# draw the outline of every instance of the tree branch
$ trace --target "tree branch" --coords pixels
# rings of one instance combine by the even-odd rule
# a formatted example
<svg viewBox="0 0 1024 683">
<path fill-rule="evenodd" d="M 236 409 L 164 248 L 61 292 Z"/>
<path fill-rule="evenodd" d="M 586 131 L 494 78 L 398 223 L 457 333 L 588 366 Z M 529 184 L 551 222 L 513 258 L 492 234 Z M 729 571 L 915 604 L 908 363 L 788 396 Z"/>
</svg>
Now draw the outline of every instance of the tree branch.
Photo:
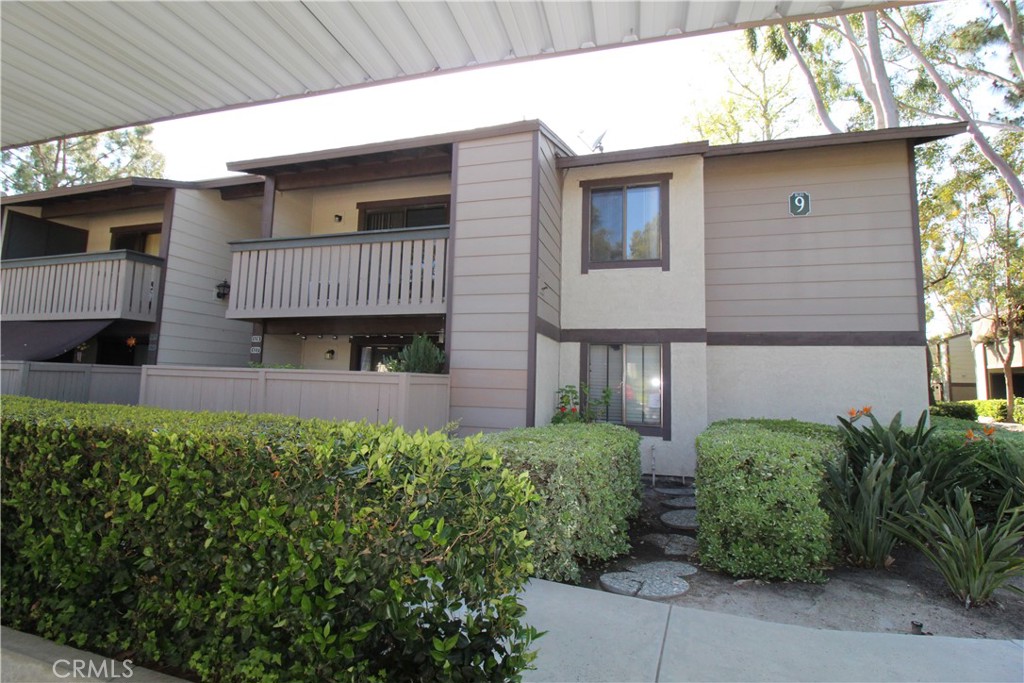
<svg viewBox="0 0 1024 683">
<path fill-rule="evenodd" d="M 786 45 L 795 58 L 799 67 L 803 73 L 811 93 L 819 119 L 829 132 L 833 134 L 838 134 L 842 132 L 832 121 L 813 74 L 796 45 L 789 30 L 787 25 L 783 24 L 781 30 Z"/>
<path fill-rule="evenodd" d="M 878 17 L 875 11 L 868 11 L 863 14 L 865 25 L 865 34 L 869 58 L 873 79 L 876 85 L 883 115 L 882 126 L 886 128 L 898 127 L 900 122 L 891 83 L 887 74 L 884 60 L 882 56 L 878 31 Z"/>
<path fill-rule="evenodd" d="M 1002 0 L 987 0 L 987 4 L 994 9 L 1003 25 L 1013 57 L 1020 75 L 1024 78 L 1024 40 L 1019 29 L 1019 20 L 1015 0 L 1005 4 Z"/>
</svg>

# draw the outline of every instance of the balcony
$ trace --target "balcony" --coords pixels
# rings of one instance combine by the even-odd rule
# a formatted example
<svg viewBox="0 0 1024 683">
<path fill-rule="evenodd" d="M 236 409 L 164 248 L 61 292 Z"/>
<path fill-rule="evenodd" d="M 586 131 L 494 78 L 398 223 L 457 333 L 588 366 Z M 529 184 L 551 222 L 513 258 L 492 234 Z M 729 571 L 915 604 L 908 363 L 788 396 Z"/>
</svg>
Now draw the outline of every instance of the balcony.
<svg viewBox="0 0 1024 683">
<path fill-rule="evenodd" d="M 132 251 L 114 251 L 51 256 L 6 260 L 2 261 L 2 315 L 6 321 L 50 321 L 104 319 L 119 319 L 155 322 L 158 308 L 162 259 Z"/>
<path fill-rule="evenodd" d="M 232 243 L 231 290 L 227 317 L 241 319 L 354 316 L 445 314 L 446 310 L 446 278 L 449 226 L 360 232 L 314 237 L 247 240 Z"/>
</svg>

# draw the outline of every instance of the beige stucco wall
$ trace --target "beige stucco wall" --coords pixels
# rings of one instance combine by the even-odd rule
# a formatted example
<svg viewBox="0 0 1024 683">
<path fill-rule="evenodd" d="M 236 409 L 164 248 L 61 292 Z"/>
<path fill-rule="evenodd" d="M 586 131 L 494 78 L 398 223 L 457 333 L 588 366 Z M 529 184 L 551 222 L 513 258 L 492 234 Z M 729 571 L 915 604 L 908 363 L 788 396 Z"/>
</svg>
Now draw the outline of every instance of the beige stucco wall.
<svg viewBox="0 0 1024 683">
<path fill-rule="evenodd" d="M 349 371 L 351 346 L 347 338 L 332 339 L 328 335 L 321 339 L 314 337 L 309 337 L 301 343 L 301 364 L 304 369 L 335 370 Z M 331 349 L 335 350 L 335 356 L 332 360 L 325 359 L 324 354 Z"/>
<path fill-rule="evenodd" d="M 110 229 L 116 227 L 157 223 L 163 223 L 163 208 L 151 208 L 77 216 L 70 216 L 54 219 L 56 222 L 87 230 L 89 234 L 87 246 L 87 252 L 104 252 L 110 250 L 111 236 Z M 159 255 L 160 235 L 149 235 L 146 246 L 146 253 L 153 255 Z"/>
<path fill-rule="evenodd" d="M 674 158 L 569 169 L 563 185 L 562 220 L 562 268 L 561 325 L 563 329 L 586 328 L 705 328 L 703 161 L 699 155 Z M 656 174 L 670 173 L 669 244 L 670 270 L 666 272 L 659 267 L 591 270 L 581 275 L 582 241 L 582 191 L 580 181 Z"/>
<path fill-rule="evenodd" d="M 902 411 L 904 421 L 915 422 L 922 411 L 927 408 L 926 347 L 810 346 L 797 347 L 787 346 L 710 346 L 708 350 L 708 422 L 729 418 L 792 418 L 835 425 L 837 415 L 846 416 L 848 409 L 870 405 L 879 419 L 887 421 L 898 411 Z"/>
<path fill-rule="evenodd" d="M 556 407 L 556 393 L 559 388 L 560 352 L 559 343 L 543 335 L 537 334 L 535 394 L 535 425 L 541 426 L 549 423 Z"/>
<path fill-rule="evenodd" d="M 297 367 L 302 366 L 302 342 L 300 338 L 294 335 L 272 334 L 265 334 L 263 340 L 263 365 L 268 366 L 291 365 Z"/>
<path fill-rule="evenodd" d="M 358 227 L 357 203 L 451 194 L 450 175 L 444 175 L 383 181 L 282 192 L 278 192 L 275 202 L 274 237 L 280 237 L 333 234 L 356 231 Z M 340 223 L 334 220 L 335 214 L 342 217 Z"/>
</svg>

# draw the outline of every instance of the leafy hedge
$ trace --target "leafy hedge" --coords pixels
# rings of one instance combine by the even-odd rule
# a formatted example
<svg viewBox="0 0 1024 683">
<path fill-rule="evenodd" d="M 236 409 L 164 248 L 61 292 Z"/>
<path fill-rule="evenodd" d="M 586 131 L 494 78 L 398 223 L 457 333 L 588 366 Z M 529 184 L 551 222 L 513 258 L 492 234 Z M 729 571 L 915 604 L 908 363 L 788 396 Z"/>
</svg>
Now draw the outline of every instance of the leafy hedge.
<svg viewBox="0 0 1024 683">
<path fill-rule="evenodd" d="M 639 436 L 632 430 L 608 424 L 565 424 L 536 428 L 520 429 L 486 435 L 483 443 L 496 447 L 509 468 L 528 474 L 539 495 L 539 500 L 531 511 L 528 526 L 533 545 L 536 576 L 554 580 L 578 580 L 581 575 L 580 562 L 606 560 L 629 550 L 628 528 L 630 519 L 638 513 L 640 504 L 640 463 Z"/>
<path fill-rule="evenodd" d="M 974 406 L 978 417 L 988 417 L 1000 422 L 1006 421 L 1007 415 L 1007 399 L 989 399 L 985 400 L 963 401 Z M 1024 398 L 1016 397 L 1014 405 L 1014 417 L 1016 422 L 1024 423 Z M 951 415 L 949 417 L 959 417 Z"/>
<path fill-rule="evenodd" d="M 726 420 L 712 425 L 697 438 L 697 457 L 698 545 L 702 564 L 737 576 L 769 579 L 819 581 L 824 580 L 823 569 L 830 555 L 830 520 L 819 501 L 823 485 L 825 461 L 838 457 L 842 450 L 842 442 L 836 428 L 794 421 L 760 420 Z"/>
<path fill-rule="evenodd" d="M 4 624 L 77 646 L 194 671 L 204 681 L 514 679 L 532 656 L 526 651 L 536 632 L 520 623 L 524 611 L 514 595 L 531 571 L 525 524 L 533 490 L 527 478 L 505 470 L 493 450 L 472 439 L 455 445 L 440 434 L 409 434 L 387 427 L 262 415 L 208 414 L 114 406 L 78 405 L 5 397 L 2 421 L 2 603 Z"/>
<path fill-rule="evenodd" d="M 946 417 L 969 420 L 976 420 L 978 416 L 977 407 L 971 402 L 938 402 L 928 407 L 931 416 Z"/>
</svg>

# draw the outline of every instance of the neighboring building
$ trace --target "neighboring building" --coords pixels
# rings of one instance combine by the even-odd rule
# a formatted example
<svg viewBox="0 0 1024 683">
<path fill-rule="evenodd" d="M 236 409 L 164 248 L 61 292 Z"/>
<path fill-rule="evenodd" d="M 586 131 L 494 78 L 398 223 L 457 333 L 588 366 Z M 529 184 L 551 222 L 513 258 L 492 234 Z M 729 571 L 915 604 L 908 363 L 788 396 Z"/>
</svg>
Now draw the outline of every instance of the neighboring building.
<svg viewBox="0 0 1024 683">
<path fill-rule="evenodd" d="M 936 345 L 933 361 L 940 370 L 941 382 L 941 396 L 936 396 L 936 400 L 951 401 L 973 400 L 978 399 L 974 358 L 975 354 L 970 333 L 966 332 L 941 339 Z"/>
<path fill-rule="evenodd" d="M 2 352 L 4 360 L 59 360 L 116 365 L 169 364 L 212 365 L 244 365 L 248 358 L 250 327 L 225 318 L 226 301 L 215 297 L 216 285 L 228 277 L 230 270 L 229 240 L 258 235 L 262 180 L 245 177 L 198 183 L 132 178 L 3 198 L 2 270 Z"/>
<path fill-rule="evenodd" d="M 692 474 L 694 437 L 710 422 L 722 418 L 764 416 L 830 422 L 851 407 L 869 404 L 884 417 L 901 410 L 910 420 L 927 407 L 926 347 L 913 146 L 963 131 L 962 123 L 714 147 L 699 143 L 577 157 L 541 123 L 534 121 L 450 134 L 229 164 L 229 169 L 265 176 L 260 239 L 234 242 L 228 318 L 252 322 L 252 361 L 320 368 L 373 369 L 417 332 L 432 335 L 450 358 L 451 414 L 467 433 L 547 423 L 560 385 L 588 383 L 594 396 L 607 386 L 614 394 L 607 418 L 631 425 L 643 434 L 644 468 L 664 474 Z"/>
<path fill-rule="evenodd" d="M 973 375 L 975 379 L 977 399 L 1005 399 L 1007 396 L 1005 375 L 1002 363 L 988 344 L 983 343 L 991 337 L 993 318 L 979 318 L 972 322 L 971 340 L 973 348 Z M 1016 396 L 1024 395 L 1024 341 L 1018 337 L 1014 344 L 1015 348 L 1011 365 Z M 1004 353 L 1007 345 L 1003 343 Z"/>
</svg>

